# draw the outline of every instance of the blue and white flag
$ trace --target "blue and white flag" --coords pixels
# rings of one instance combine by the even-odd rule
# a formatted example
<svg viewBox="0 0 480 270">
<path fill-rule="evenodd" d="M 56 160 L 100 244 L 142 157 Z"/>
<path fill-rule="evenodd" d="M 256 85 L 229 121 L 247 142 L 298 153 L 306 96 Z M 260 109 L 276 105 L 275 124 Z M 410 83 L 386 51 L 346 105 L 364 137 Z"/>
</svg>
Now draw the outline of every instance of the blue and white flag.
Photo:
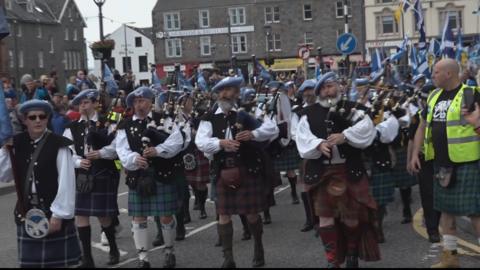
<svg viewBox="0 0 480 270">
<path fill-rule="evenodd" d="M 401 59 L 404 54 L 407 50 L 407 46 L 409 41 L 408 36 L 405 36 L 403 41 L 401 45 L 396 49 L 398 49 L 397 53 L 391 55 L 389 58 L 391 62 L 396 61 Z"/>
<path fill-rule="evenodd" d="M 260 77 L 261 78 L 262 78 L 265 84 L 272 80 L 271 74 L 267 71 L 265 67 L 257 60 L 255 60 L 256 64 L 256 68 L 259 73 Z"/>
<path fill-rule="evenodd" d="M 455 57 L 456 61 L 461 62 L 462 58 L 462 54 L 464 50 L 463 45 L 463 41 L 462 30 L 460 27 L 457 34 L 457 39 L 456 48 Z"/>
<path fill-rule="evenodd" d="M 452 27 L 449 22 L 449 18 L 448 13 L 445 18 L 445 22 L 443 30 L 441 46 L 440 47 L 441 52 L 444 57 L 455 59 L 455 42 Z"/>
<path fill-rule="evenodd" d="M 3 84 L 0 80 L 0 147 L 2 147 L 7 140 L 13 136 L 13 129 L 11 124 L 11 120 L 9 114 L 5 101 L 5 96 L 3 88 Z"/>
<path fill-rule="evenodd" d="M 198 69 L 197 72 L 197 84 L 198 88 L 202 91 L 207 91 L 207 83 L 203 75 L 203 71 L 200 69 Z"/>
<path fill-rule="evenodd" d="M 108 94 L 113 97 L 117 96 L 117 95 L 119 88 L 109 67 L 107 64 L 104 64 L 104 77 L 103 79 L 106 84 L 106 89 Z"/>
<path fill-rule="evenodd" d="M 7 36 L 9 35 L 9 28 L 8 23 L 6 19 L 6 15 L 4 10 L 3 7 L 0 7 L 0 40 L 1 40 Z"/>
<path fill-rule="evenodd" d="M 421 2 L 421 0 L 417 0 L 414 4 L 414 8 L 413 8 L 415 20 L 420 36 L 418 44 L 418 49 L 421 50 L 426 49 L 426 41 L 425 24 Z"/>
<path fill-rule="evenodd" d="M 418 67 L 418 55 L 416 49 L 412 44 L 410 47 L 410 54 L 409 61 L 410 59 L 410 64 L 412 67 L 415 74 Z"/>
<path fill-rule="evenodd" d="M 372 73 L 376 72 L 382 68 L 382 58 L 380 52 L 378 48 L 375 49 L 375 53 L 376 54 L 372 55 L 371 64 L 371 71 Z"/>
<path fill-rule="evenodd" d="M 431 78 L 431 73 L 429 68 L 429 64 L 427 56 L 427 54 L 419 54 L 419 59 L 418 66 L 416 70 L 416 74 L 424 74 L 427 78 Z"/>
<path fill-rule="evenodd" d="M 152 84 L 154 89 L 158 91 L 162 91 L 163 90 L 162 83 L 156 71 L 156 68 L 152 70 Z"/>
<path fill-rule="evenodd" d="M 187 92 L 192 92 L 193 88 L 194 88 L 190 80 L 186 79 L 182 72 L 181 71 L 177 71 L 177 82 L 178 90 L 187 90 Z"/>
</svg>

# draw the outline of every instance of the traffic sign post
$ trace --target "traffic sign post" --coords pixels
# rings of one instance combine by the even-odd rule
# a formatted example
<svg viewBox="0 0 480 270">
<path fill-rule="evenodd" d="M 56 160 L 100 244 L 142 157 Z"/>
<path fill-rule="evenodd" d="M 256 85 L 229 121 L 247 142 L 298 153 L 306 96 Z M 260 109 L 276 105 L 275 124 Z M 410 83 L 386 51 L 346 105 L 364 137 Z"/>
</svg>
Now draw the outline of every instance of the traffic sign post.
<svg viewBox="0 0 480 270">
<path fill-rule="evenodd" d="M 356 37 L 353 34 L 347 33 L 340 35 L 337 40 L 336 45 L 338 51 L 343 54 L 346 55 L 352 54 L 355 50 L 357 46 L 357 41 Z"/>
</svg>

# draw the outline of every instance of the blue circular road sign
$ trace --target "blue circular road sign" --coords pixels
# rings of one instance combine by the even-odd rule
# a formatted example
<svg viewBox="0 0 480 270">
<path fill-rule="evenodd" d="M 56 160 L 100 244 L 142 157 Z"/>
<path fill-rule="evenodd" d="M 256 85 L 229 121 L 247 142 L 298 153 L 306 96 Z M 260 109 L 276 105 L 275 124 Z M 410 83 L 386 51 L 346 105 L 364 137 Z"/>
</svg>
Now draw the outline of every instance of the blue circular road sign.
<svg viewBox="0 0 480 270">
<path fill-rule="evenodd" d="M 336 44 L 337 50 L 343 54 L 347 55 L 353 53 L 357 46 L 357 41 L 356 37 L 352 34 L 348 33 L 345 33 L 338 37 Z"/>
</svg>

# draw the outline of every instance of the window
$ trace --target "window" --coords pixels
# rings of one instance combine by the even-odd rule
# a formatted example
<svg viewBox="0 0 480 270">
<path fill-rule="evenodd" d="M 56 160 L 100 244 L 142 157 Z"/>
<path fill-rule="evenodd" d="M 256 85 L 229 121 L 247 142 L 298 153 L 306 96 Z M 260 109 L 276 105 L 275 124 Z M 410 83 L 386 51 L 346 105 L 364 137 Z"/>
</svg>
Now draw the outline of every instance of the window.
<svg viewBox="0 0 480 270">
<path fill-rule="evenodd" d="M 37 26 L 37 38 L 42 38 L 42 28 L 40 24 Z"/>
<path fill-rule="evenodd" d="M 18 56 L 18 66 L 19 68 L 23 68 L 24 66 L 24 55 L 23 51 L 19 51 Z"/>
<path fill-rule="evenodd" d="M 132 70 L 131 63 L 131 57 L 122 57 L 123 71 L 123 73 L 127 73 L 128 71 Z"/>
<path fill-rule="evenodd" d="M 245 34 L 239 34 L 235 35 L 232 35 L 231 39 L 232 45 L 232 53 L 236 54 L 241 53 L 247 53 L 247 38 Z"/>
<path fill-rule="evenodd" d="M 451 27 L 454 32 L 458 31 L 458 29 L 463 27 L 462 20 L 463 22 L 462 15 L 462 10 L 460 9 L 454 9 L 448 8 L 448 10 L 444 10 L 440 11 L 439 15 L 440 23 L 440 31 L 441 31 L 440 35 L 442 34 L 444 25 L 445 23 L 445 19 L 448 17 L 450 27 Z"/>
<path fill-rule="evenodd" d="M 377 5 L 378 4 L 389 3 L 393 3 L 394 0 L 376 0 Z"/>
<path fill-rule="evenodd" d="M 280 8 L 278 7 L 265 7 L 265 23 L 276 23 L 280 22 Z"/>
<path fill-rule="evenodd" d="M 310 4 L 306 4 L 304 5 L 303 6 L 303 10 L 304 20 L 311 20 L 313 19 L 312 14 L 312 8 Z"/>
<path fill-rule="evenodd" d="M 165 30 L 180 30 L 180 13 L 178 12 L 174 12 L 172 13 L 164 13 L 164 26 Z"/>
<path fill-rule="evenodd" d="M 311 44 L 309 45 L 313 44 L 313 41 L 312 32 L 305 32 L 304 37 L 304 43 L 307 44 Z"/>
<path fill-rule="evenodd" d="M 139 72 L 148 72 L 148 61 L 147 56 L 139 56 Z"/>
<path fill-rule="evenodd" d="M 337 18 L 342 17 L 344 17 L 344 1 L 342 0 L 337 0 L 336 3 L 336 14 Z M 347 11 L 350 18 L 352 16 L 351 9 L 351 0 L 347 0 Z"/>
<path fill-rule="evenodd" d="M 142 47 L 142 37 L 135 37 L 135 47 Z"/>
<path fill-rule="evenodd" d="M 115 57 L 112 57 L 108 59 L 108 65 L 112 70 L 116 68 L 115 61 Z"/>
<path fill-rule="evenodd" d="M 7 10 L 11 10 L 12 6 L 11 5 L 11 1 L 13 0 L 5 0 L 5 7 Z"/>
<path fill-rule="evenodd" d="M 209 10 L 199 10 L 199 22 L 200 28 L 208 28 L 210 26 L 209 19 Z"/>
<path fill-rule="evenodd" d="M 33 13 L 34 7 L 35 3 L 34 5 L 34 0 L 28 0 L 26 7 L 27 8 L 27 12 L 32 13 Z"/>
<path fill-rule="evenodd" d="M 207 56 L 211 55 L 211 37 L 209 36 L 202 36 L 204 37 L 200 37 L 200 43 L 201 55 L 203 56 Z"/>
<path fill-rule="evenodd" d="M 73 40 L 76 41 L 78 40 L 78 34 L 77 29 L 74 29 L 73 32 Z"/>
<path fill-rule="evenodd" d="M 52 36 L 50 36 L 49 39 L 50 46 L 50 50 L 49 53 L 53 54 L 55 52 L 54 49 L 54 40 Z"/>
<path fill-rule="evenodd" d="M 21 24 L 17 24 L 17 37 L 22 37 L 22 31 L 23 33 L 22 29 L 22 25 Z"/>
<path fill-rule="evenodd" d="M 66 51 L 64 51 L 64 61 L 63 59 L 64 65 L 66 70 L 69 70 L 68 63 L 68 52 Z"/>
<path fill-rule="evenodd" d="M 270 51 L 281 51 L 281 45 L 280 34 L 274 33 L 275 34 L 267 35 L 267 50 Z"/>
<path fill-rule="evenodd" d="M 377 35 L 383 36 L 384 35 L 395 35 L 399 34 L 398 25 L 394 18 L 392 12 L 387 11 L 380 14 L 376 15 L 376 25 Z"/>
<path fill-rule="evenodd" d="M 229 9 L 229 13 L 230 25 L 245 25 L 246 23 L 246 19 L 245 8 L 243 7 L 239 7 L 241 8 L 231 8 Z"/>
<path fill-rule="evenodd" d="M 10 68 L 14 68 L 15 66 L 15 61 L 14 54 L 13 50 L 9 50 L 8 52 L 9 60 L 9 66 Z"/>
<path fill-rule="evenodd" d="M 43 51 L 38 51 L 38 67 L 40 68 L 44 68 L 44 55 Z"/>
<path fill-rule="evenodd" d="M 72 9 L 74 8 L 71 7 L 69 8 L 68 9 L 68 18 L 71 18 L 72 16 Z"/>
<path fill-rule="evenodd" d="M 166 52 L 167 58 L 180 57 L 182 56 L 182 50 L 181 43 L 181 39 L 175 38 L 177 39 L 167 39 L 165 40 L 166 44 Z"/>
<path fill-rule="evenodd" d="M 65 36 L 65 40 L 68 41 L 69 39 L 69 33 L 68 28 L 65 28 L 64 31 Z"/>
</svg>

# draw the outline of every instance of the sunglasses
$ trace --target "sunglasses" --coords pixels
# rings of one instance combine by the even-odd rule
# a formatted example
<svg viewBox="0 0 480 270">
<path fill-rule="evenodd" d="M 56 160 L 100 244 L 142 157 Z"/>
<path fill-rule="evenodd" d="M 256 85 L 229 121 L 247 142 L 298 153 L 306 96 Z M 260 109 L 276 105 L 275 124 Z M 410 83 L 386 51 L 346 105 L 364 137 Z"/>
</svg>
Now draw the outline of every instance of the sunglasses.
<svg viewBox="0 0 480 270">
<path fill-rule="evenodd" d="M 43 114 L 39 114 L 41 115 L 31 115 L 27 116 L 28 119 L 32 121 L 34 121 L 38 119 L 40 120 L 44 120 L 47 119 L 47 115 Z"/>
</svg>

